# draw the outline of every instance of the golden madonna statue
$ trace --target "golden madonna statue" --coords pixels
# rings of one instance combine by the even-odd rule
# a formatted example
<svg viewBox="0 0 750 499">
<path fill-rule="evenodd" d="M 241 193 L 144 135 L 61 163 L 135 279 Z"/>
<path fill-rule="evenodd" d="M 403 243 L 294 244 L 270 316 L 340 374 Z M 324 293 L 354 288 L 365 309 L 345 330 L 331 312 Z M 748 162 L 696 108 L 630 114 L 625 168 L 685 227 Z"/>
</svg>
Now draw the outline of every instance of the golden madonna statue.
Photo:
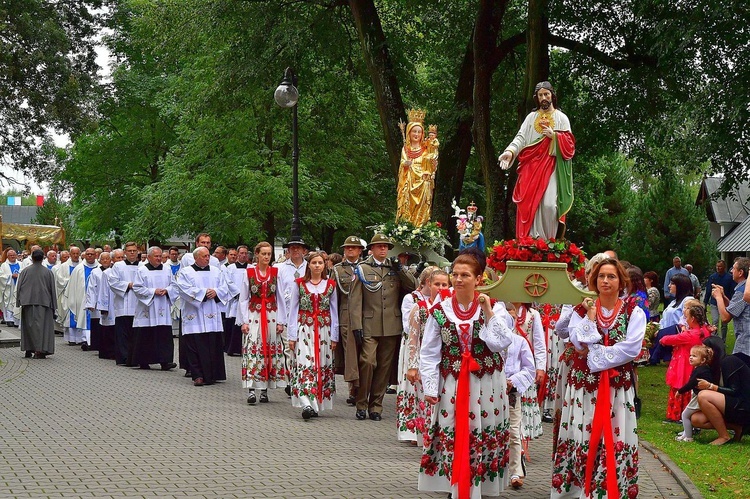
<svg viewBox="0 0 750 499">
<path fill-rule="evenodd" d="M 437 126 L 430 125 L 427 138 L 424 137 L 424 122 L 425 112 L 421 110 L 410 110 L 408 114 L 408 124 L 400 123 L 401 128 L 404 139 L 404 146 L 402 150 L 398 179 L 397 206 L 396 221 L 407 220 L 419 228 L 427 223 L 430 219 L 435 176 L 438 164 L 439 144 L 437 137 Z"/>
</svg>

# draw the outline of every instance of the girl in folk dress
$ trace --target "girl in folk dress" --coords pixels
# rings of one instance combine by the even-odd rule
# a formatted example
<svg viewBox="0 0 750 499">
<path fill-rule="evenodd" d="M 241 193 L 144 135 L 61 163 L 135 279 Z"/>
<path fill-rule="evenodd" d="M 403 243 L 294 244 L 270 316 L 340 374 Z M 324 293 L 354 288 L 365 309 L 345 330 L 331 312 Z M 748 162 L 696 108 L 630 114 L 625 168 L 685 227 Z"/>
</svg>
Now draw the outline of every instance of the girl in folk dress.
<svg viewBox="0 0 750 499">
<path fill-rule="evenodd" d="M 582 304 L 575 308 L 569 323 L 570 340 L 575 351 L 570 354 L 571 364 L 564 396 L 560 427 L 553 459 L 553 467 L 551 497 L 604 497 L 632 498 L 638 495 L 638 444 L 634 399 L 632 362 L 639 353 L 645 332 L 646 316 L 642 309 L 632 305 L 628 307 L 620 297 L 628 282 L 627 274 L 618 260 L 607 258 L 595 266 L 589 276 L 589 289 L 596 290 L 599 299 L 585 298 Z"/>
<path fill-rule="evenodd" d="M 546 343 L 540 314 L 528 304 L 518 303 L 512 303 L 516 310 L 516 332 L 527 341 L 534 357 L 535 367 L 535 382 L 520 394 L 522 416 L 521 435 L 527 447 L 528 439 L 537 438 L 543 434 L 541 415 L 541 410 L 539 404 L 537 386 L 543 382 L 546 371 Z"/>
<path fill-rule="evenodd" d="M 665 336 L 660 340 L 662 345 L 673 347 L 672 359 L 668 367 L 666 375 L 666 383 L 670 387 L 667 408 L 667 419 L 672 420 L 682 419 L 682 413 L 691 400 L 692 394 L 688 391 L 680 392 L 679 389 L 685 385 L 689 379 L 693 368 L 689 359 L 692 346 L 701 344 L 705 338 L 709 337 L 711 333 L 707 326 L 705 307 L 695 299 L 693 303 L 686 304 L 682 310 L 687 324 L 686 329 L 678 334 Z"/>
<path fill-rule="evenodd" d="M 450 285 L 448 274 L 436 267 L 427 267 L 420 275 L 421 286 L 420 290 L 423 298 L 413 305 L 406 313 L 407 320 L 404 329 L 404 337 L 402 343 L 399 368 L 399 377 L 400 381 L 397 398 L 397 410 L 398 440 L 403 441 L 408 441 L 415 445 L 422 443 L 422 435 L 425 429 L 425 423 L 429 418 L 429 405 L 425 404 L 420 377 L 418 372 L 419 362 L 419 351 L 421 347 L 422 338 L 429 311 L 433 302 L 438 301 L 440 290 L 447 290 Z"/>
<path fill-rule="evenodd" d="M 298 293 L 292 293 L 290 304 L 290 318 L 297 317 L 297 321 L 291 319 L 288 329 L 289 347 L 295 352 L 296 364 L 292 377 L 292 407 L 303 407 L 302 416 L 305 420 L 318 416 L 318 411 L 332 408 L 332 402 L 335 391 L 335 376 L 333 364 L 333 354 L 339 339 L 336 285 L 334 280 L 327 277 L 325 260 L 319 251 L 308 254 L 308 263 L 304 278 L 297 279 Z"/>
<path fill-rule="evenodd" d="M 281 334 L 284 328 L 276 323 L 277 307 L 276 299 L 277 277 L 277 268 L 271 266 L 272 246 L 264 241 L 257 244 L 254 250 L 257 266 L 247 268 L 247 278 L 241 292 L 238 317 L 243 335 L 242 342 L 242 378 L 243 386 L 249 389 L 248 404 L 255 404 L 257 400 L 255 390 L 260 389 L 260 403 L 268 403 L 267 388 L 285 388 L 288 374 L 285 369 L 283 340 Z"/>
<path fill-rule="evenodd" d="M 508 484 L 507 470 L 509 455 L 509 411 L 506 392 L 507 387 L 501 354 L 511 344 L 513 321 L 501 302 L 494 303 L 485 295 L 478 294 L 475 289 L 481 282 L 485 264 L 482 253 L 476 255 L 462 254 L 454 261 L 452 275 L 454 294 L 434 306 L 425 326 L 419 370 L 427 403 L 435 404 L 429 428 L 424 436 L 424 447 L 418 481 L 419 490 L 450 492 L 456 499 L 478 499 L 483 495 L 497 496 Z"/>
</svg>

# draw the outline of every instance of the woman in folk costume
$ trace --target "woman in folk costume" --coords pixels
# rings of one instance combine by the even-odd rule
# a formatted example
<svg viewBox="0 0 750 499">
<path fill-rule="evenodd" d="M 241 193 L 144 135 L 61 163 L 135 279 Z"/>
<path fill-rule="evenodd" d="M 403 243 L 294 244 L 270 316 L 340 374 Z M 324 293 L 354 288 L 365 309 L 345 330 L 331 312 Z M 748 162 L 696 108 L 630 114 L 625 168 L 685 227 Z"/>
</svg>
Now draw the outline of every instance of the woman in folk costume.
<svg viewBox="0 0 750 499">
<path fill-rule="evenodd" d="M 407 220 L 419 228 L 429 221 L 430 217 L 435 175 L 438 161 L 438 150 L 436 137 L 437 129 L 433 124 L 429 129 L 430 138 L 426 141 L 423 121 L 426 112 L 419 110 L 410 110 L 405 131 L 405 143 L 402 149 L 397 188 L 397 211 L 396 220 Z"/>
<path fill-rule="evenodd" d="M 424 400 L 421 382 L 418 372 L 419 364 L 419 351 L 421 347 L 423 333 L 429 312 L 433 302 L 440 299 L 439 294 L 441 289 L 448 289 L 450 285 L 448 274 L 435 266 L 425 268 L 420 275 L 420 289 L 404 297 L 404 306 L 409 297 L 414 297 L 418 291 L 420 299 L 407 308 L 402 305 L 402 317 L 404 317 L 404 330 L 399 361 L 399 383 L 397 395 L 397 429 L 399 441 L 407 441 L 415 445 L 422 443 L 422 436 L 428 416 L 427 405 Z"/>
<path fill-rule="evenodd" d="M 481 283 L 485 263 L 483 253 L 477 254 L 460 254 L 453 263 L 452 280 L 455 293 L 434 306 L 425 327 L 419 368 L 426 402 L 434 405 L 430 425 L 425 435 L 418 484 L 419 490 L 450 492 L 455 499 L 478 499 L 483 495 L 497 496 L 508 485 L 509 434 L 509 408 L 507 402 L 507 387 L 501 354 L 511 344 L 513 323 L 502 302 L 495 302 L 475 291 Z"/>
<path fill-rule="evenodd" d="M 290 304 L 290 318 L 297 317 L 297 320 L 290 320 L 288 326 L 289 347 L 295 352 L 296 364 L 292 374 L 292 406 L 303 408 L 302 417 L 306 420 L 317 416 L 320 410 L 331 409 L 335 392 L 335 375 L 333 365 L 333 353 L 339 340 L 337 297 L 335 280 L 327 278 L 325 258 L 318 252 L 313 252 L 308 255 L 308 262 L 304 278 L 297 279 L 298 293 L 292 293 Z"/>
<path fill-rule="evenodd" d="M 537 438 L 543 434 L 540 404 L 539 406 L 537 386 L 544 381 L 547 357 L 545 337 L 540 314 L 528 304 L 518 303 L 512 303 L 516 309 L 516 332 L 528 342 L 534 358 L 535 368 L 535 382 L 520 394 L 522 415 L 521 434 L 527 445 L 529 439 Z"/>
<path fill-rule="evenodd" d="M 270 265 L 272 246 L 264 241 L 257 244 L 254 251 L 257 262 L 256 266 L 247 268 L 240 291 L 237 321 L 241 324 L 242 338 L 242 377 L 243 387 L 249 389 L 248 404 L 256 404 L 256 389 L 260 390 L 260 403 L 268 403 L 267 388 L 283 388 L 287 386 L 286 380 L 288 374 L 285 370 L 284 346 L 281 334 L 283 327 L 276 324 L 277 306 L 276 297 L 278 269 Z"/>
<path fill-rule="evenodd" d="M 636 497 L 638 493 L 638 443 L 633 384 L 633 361 L 640 352 L 647 320 L 642 309 L 632 304 L 628 306 L 620 297 L 627 287 L 629 279 L 621 264 L 615 259 L 607 258 L 595 266 L 589 276 L 589 289 L 597 291 L 598 297 L 595 301 L 588 297 L 574 309 L 569 326 L 570 340 L 575 349 L 565 391 L 561 422 L 553 462 L 551 497 L 612 498 Z"/>
</svg>

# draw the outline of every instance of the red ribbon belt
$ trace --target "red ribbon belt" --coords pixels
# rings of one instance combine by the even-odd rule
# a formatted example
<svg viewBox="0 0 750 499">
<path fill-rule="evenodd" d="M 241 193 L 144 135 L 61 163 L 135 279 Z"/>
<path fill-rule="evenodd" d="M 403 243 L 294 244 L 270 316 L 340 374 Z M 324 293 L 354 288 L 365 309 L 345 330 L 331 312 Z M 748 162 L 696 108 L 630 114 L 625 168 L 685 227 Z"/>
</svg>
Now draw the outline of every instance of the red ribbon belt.
<svg viewBox="0 0 750 499">
<path fill-rule="evenodd" d="M 542 321 L 545 337 L 545 346 L 549 352 L 549 332 L 552 319 L 551 308 L 552 308 L 550 304 L 545 304 L 543 308 Z M 546 370 L 542 384 L 538 387 L 537 400 L 541 407 L 547 395 L 547 386 L 549 377 L 548 374 L 548 370 Z"/>
<path fill-rule="evenodd" d="M 261 305 L 260 318 L 262 341 L 262 352 L 264 359 L 263 374 L 266 381 L 270 381 L 270 373 L 271 359 L 269 342 L 268 337 L 267 303 L 269 301 L 267 297 L 267 283 L 263 282 L 260 289 L 261 299 Z"/>
<path fill-rule="evenodd" d="M 314 338 L 315 360 L 317 375 L 317 391 L 316 395 L 318 400 L 322 402 L 322 393 L 323 389 L 322 378 L 322 370 L 320 360 L 320 343 L 319 320 L 320 313 L 319 304 L 320 296 L 317 294 L 313 294 L 312 297 L 313 313 L 312 313 L 314 328 Z"/>
<path fill-rule="evenodd" d="M 458 484 L 458 499 L 464 499 L 469 497 L 472 480 L 470 461 L 470 444 L 469 417 L 470 395 L 470 372 L 477 371 L 481 368 L 472 356 L 469 344 L 464 347 L 457 385 L 457 389 L 455 413 L 455 431 L 454 462 L 451 485 Z M 464 334 L 468 335 L 470 324 L 458 324 Z"/>
<path fill-rule="evenodd" d="M 585 492 L 587 496 L 591 495 L 592 478 L 599 442 L 604 439 L 606 459 L 606 490 L 608 499 L 617 499 L 619 495 L 615 457 L 614 442 L 611 417 L 610 378 L 618 373 L 613 368 L 601 372 L 600 376 L 592 428 L 587 457 L 585 475 Z M 604 336 L 604 345 L 608 346 L 608 335 Z"/>
</svg>

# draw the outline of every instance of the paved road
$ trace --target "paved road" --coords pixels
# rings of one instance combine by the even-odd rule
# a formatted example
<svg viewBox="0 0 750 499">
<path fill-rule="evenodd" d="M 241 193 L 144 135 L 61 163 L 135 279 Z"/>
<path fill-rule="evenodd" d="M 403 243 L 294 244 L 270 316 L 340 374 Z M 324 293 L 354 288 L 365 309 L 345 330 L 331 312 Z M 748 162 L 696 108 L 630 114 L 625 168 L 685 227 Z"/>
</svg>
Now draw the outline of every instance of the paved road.
<svg viewBox="0 0 750 499">
<path fill-rule="evenodd" d="M 240 497 L 445 498 L 445 494 L 418 493 L 416 486 L 420 450 L 396 441 L 393 410 L 386 409 L 383 422 L 355 421 L 353 410 L 338 396 L 334 410 L 306 423 L 281 390 L 270 392 L 271 403 L 249 407 L 239 383 L 240 358 L 226 358 L 230 381 L 213 386 L 196 387 L 179 372 L 144 371 L 118 366 L 67 344 L 57 337 L 56 354 L 44 360 L 24 359 L 18 348 L 0 349 L 0 483 L 0 497 Z M 545 424 L 545 436 L 533 442 L 526 486 L 520 491 L 506 491 L 502 497 L 549 498 L 551 427 Z M 687 497 L 678 484 L 650 453 L 641 451 L 640 498 Z M 396 396 L 386 396 L 386 407 L 394 407 Z"/>
</svg>

